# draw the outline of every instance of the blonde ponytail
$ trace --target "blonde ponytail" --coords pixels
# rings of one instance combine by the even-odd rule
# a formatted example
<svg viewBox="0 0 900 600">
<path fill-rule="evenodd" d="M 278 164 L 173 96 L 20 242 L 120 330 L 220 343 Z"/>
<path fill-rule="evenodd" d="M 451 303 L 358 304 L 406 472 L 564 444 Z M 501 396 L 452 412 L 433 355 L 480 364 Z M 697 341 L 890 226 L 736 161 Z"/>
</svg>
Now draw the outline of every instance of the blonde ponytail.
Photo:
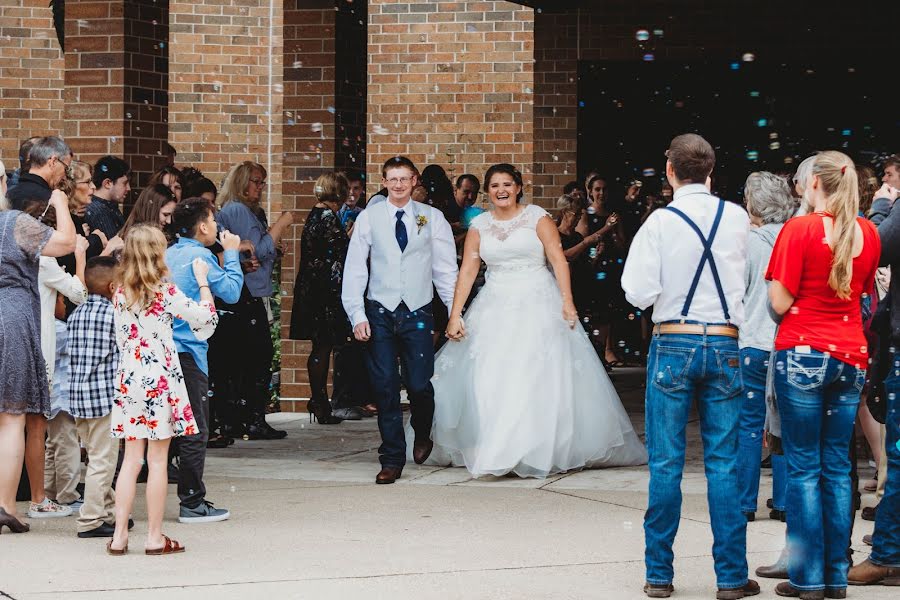
<svg viewBox="0 0 900 600">
<path fill-rule="evenodd" d="M 818 154 L 812 173 L 818 177 L 827 200 L 826 210 L 833 215 L 833 226 L 831 239 L 833 255 L 831 270 L 828 283 L 840 299 L 850 299 L 854 248 L 856 232 L 856 221 L 859 210 L 858 176 L 854 165 L 850 158 L 844 154 L 836 151 L 829 151 Z"/>
</svg>

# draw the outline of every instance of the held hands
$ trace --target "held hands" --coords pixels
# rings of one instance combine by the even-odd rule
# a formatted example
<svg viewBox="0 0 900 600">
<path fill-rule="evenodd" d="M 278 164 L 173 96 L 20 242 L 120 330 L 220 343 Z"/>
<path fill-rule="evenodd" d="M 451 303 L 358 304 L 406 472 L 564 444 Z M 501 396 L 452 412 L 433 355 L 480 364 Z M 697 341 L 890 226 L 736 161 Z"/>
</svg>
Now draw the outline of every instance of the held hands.
<svg viewBox="0 0 900 600">
<path fill-rule="evenodd" d="M 353 331 L 355 339 L 359 341 L 364 342 L 368 341 L 371 337 L 371 331 L 370 326 L 368 322 L 361 322 L 354 327 Z"/>
<path fill-rule="evenodd" d="M 232 250 L 238 250 L 243 243 L 238 235 L 237 235 L 225 230 L 219 236 L 219 242 L 225 251 Z M 252 245 L 249 241 L 247 242 L 252 248 Z"/>
<path fill-rule="evenodd" d="M 456 317 L 450 317 L 445 336 L 450 340 L 457 342 L 461 341 L 465 336 L 466 334 L 464 321 L 460 315 Z"/>
<path fill-rule="evenodd" d="M 109 239 L 105 246 L 104 250 L 102 255 L 106 256 L 124 248 L 124 241 L 118 236 L 114 236 L 113 238 Z M 93 233 L 102 235 L 102 232 L 96 231 Z M 106 238 L 101 238 L 102 240 Z"/>
<path fill-rule="evenodd" d="M 875 194 L 873 199 L 884 198 L 888 198 L 892 204 L 896 200 L 900 191 L 886 183 L 884 183 L 881 187 Z"/>
<path fill-rule="evenodd" d="M 195 278 L 200 286 L 207 285 L 207 275 L 209 270 L 209 266 L 205 261 L 198 257 L 193 260 L 192 264 L 192 268 Z"/>
<path fill-rule="evenodd" d="M 78 256 L 84 256 L 89 246 L 87 238 L 81 235 L 76 235 L 75 254 Z"/>
<path fill-rule="evenodd" d="M 68 198 L 66 194 L 60 190 L 56 189 L 52 191 L 49 201 L 49 204 L 53 206 L 58 212 L 63 211 L 68 212 Z"/>
<path fill-rule="evenodd" d="M 577 311 L 574 305 L 571 301 L 566 301 L 563 306 L 563 316 L 569 325 L 570 329 L 574 329 L 578 321 L 578 316 Z"/>
</svg>

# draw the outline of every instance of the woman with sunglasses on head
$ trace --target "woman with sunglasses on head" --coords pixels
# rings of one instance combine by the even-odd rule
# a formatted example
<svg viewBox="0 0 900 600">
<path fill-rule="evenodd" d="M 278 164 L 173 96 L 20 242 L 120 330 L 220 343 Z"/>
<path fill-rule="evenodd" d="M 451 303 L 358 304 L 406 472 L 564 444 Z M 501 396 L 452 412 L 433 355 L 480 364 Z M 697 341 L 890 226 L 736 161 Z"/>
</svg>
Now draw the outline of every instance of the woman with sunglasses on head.
<svg viewBox="0 0 900 600">
<path fill-rule="evenodd" d="M 270 397 L 271 365 L 274 351 L 269 328 L 270 314 L 268 302 L 272 292 L 272 274 L 281 246 L 281 240 L 294 220 L 290 212 L 283 212 L 273 225 L 269 226 L 266 213 L 261 203 L 268 173 L 262 165 L 249 161 L 245 161 L 231 167 L 218 194 L 221 208 L 216 217 L 218 224 L 248 242 L 252 250 L 242 251 L 242 263 L 254 261 L 259 265 L 256 270 L 246 273 L 241 298 L 237 304 L 225 307 L 233 314 L 221 320 L 219 327 L 220 335 L 236 347 L 247 349 L 239 357 L 232 352 L 234 384 L 250 412 L 239 417 L 244 423 L 231 425 L 245 428 L 238 435 L 245 433 L 251 439 L 280 439 L 286 437 L 286 432 L 277 430 L 268 425 L 265 418 L 266 408 Z"/>
</svg>

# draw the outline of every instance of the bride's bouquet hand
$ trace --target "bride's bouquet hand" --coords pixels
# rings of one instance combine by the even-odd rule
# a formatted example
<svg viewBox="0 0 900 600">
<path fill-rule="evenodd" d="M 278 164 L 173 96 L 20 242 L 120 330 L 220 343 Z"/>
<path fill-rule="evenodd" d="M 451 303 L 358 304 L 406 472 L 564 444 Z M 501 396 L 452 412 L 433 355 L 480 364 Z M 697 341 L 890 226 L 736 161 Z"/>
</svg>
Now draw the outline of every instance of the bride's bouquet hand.
<svg viewBox="0 0 900 600">
<path fill-rule="evenodd" d="M 465 325 L 462 317 L 451 317 L 446 330 L 446 337 L 452 341 L 461 341 L 465 336 Z"/>
<path fill-rule="evenodd" d="M 577 311 L 573 303 L 569 302 L 566 302 L 563 307 L 563 316 L 572 330 L 573 330 L 578 322 L 578 316 Z"/>
</svg>

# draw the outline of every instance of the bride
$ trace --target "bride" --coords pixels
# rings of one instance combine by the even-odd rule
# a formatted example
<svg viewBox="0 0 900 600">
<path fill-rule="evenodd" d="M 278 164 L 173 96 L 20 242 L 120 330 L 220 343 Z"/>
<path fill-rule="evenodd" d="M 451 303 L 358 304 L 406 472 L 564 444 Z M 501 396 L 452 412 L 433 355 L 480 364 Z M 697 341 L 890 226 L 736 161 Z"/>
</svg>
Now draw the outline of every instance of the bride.
<svg viewBox="0 0 900 600">
<path fill-rule="evenodd" d="M 436 406 L 432 432 L 434 447 L 426 464 L 465 466 L 473 476 L 516 474 L 522 477 L 545 477 L 551 474 L 588 467 L 646 464 L 647 455 L 596 353 L 579 323 L 572 297 L 569 273 L 557 228 L 547 212 L 537 206 L 520 204 L 523 184 L 520 172 L 510 164 L 493 165 L 485 175 L 485 188 L 495 209 L 473 219 L 467 236 L 447 332 L 448 342 L 436 358 L 433 382 Z M 483 259 L 488 267 L 486 282 L 463 319 L 461 313 Z"/>
</svg>

